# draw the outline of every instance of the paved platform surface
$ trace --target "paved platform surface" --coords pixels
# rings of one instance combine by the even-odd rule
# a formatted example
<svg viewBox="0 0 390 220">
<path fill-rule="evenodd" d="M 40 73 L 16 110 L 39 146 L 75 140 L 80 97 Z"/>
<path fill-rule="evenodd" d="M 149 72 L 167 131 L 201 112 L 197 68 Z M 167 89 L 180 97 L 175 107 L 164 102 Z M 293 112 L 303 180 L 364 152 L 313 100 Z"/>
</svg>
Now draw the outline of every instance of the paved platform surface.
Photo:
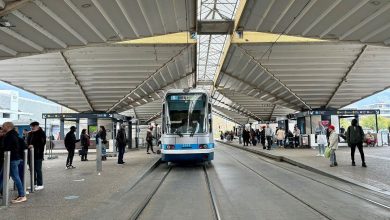
<svg viewBox="0 0 390 220">
<path fill-rule="evenodd" d="M 30 219 L 81 219 L 85 213 L 112 200 L 112 194 L 120 192 L 124 186 L 131 184 L 138 179 L 151 167 L 160 159 L 159 155 L 151 154 L 146 154 L 145 149 L 133 150 L 126 153 L 124 159 L 125 165 L 117 165 L 117 157 L 108 157 L 107 161 L 103 161 L 103 170 L 99 175 L 96 171 L 96 158 L 94 154 L 88 154 L 89 161 L 81 162 L 79 156 L 75 156 L 73 165 L 77 168 L 69 170 L 65 169 L 66 154 L 60 154 L 58 159 L 43 161 L 43 167 L 44 183 L 45 189 L 28 195 L 28 202 L 17 204 L 12 204 L 7 208 L 0 208 L 0 219 Z M 18 192 L 11 191 L 12 199 Z"/>
<path fill-rule="evenodd" d="M 351 166 L 350 147 L 340 147 L 336 152 L 338 167 L 330 167 L 329 159 L 322 157 L 317 157 L 318 150 L 314 149 L 308 149 L 272 148 L 272 150 L 263 150 L 261 145 L 245 147 L 237 143 L 239 141 L 234 141 L 232 142 L 220 142 L 223 143 L 256 151 L 266 156 L 275 157 L 283 157 L 291 163 L 309 169 L 319 171 L 343 180 L 389 195 L 390 195 L 390 146 L 364 148 L 365 157 L 366 157 L 367 168 L 362 168 L 359 151 L 356 150 L 355 157 L 356 167 Z"/>
</svg>

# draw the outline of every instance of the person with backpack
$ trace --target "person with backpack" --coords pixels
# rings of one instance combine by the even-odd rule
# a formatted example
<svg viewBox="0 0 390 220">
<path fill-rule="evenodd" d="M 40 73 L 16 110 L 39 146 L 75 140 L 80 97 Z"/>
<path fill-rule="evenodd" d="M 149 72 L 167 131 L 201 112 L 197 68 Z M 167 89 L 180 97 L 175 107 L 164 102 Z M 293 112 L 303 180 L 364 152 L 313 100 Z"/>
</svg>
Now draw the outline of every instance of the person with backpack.
<svg viewBox="0 0 390 220">
<path fill-rule="evenodd" d="M 358 123 L 357 119 L 353 119 L 351 122 L 351 126 L 348 127 L 346 134 L 346 140 L 348 144 L 348 145 L 351 149 L 351 154 L 352 166 L 356 166 L 354 157 L 356 148 L 357 147 L 360 153 L 362 162 L 362 167 L 367 167 L 365 160 L 363 149 L 364 133 L 362 128 Z"/>
<path fill-rule="evenodd" d="M 66 134 L 64 142 L 65 144 L 65 146 L 68 152 L 68 156 L 66 162 L 66 169 L 70 169 L 77 168 L 72 165 L 76 143 L 80 141 L 81 140 L 77 140 L 75 134 L 76 128 L 75 126 L 71 126 L 70 129 L 70 131 Z"/>
<path fill-rule="evenodd" d="M 147 154 L 150 154 L 149 149 L 149 147 L 154 154 L 156 152 L 153 149 L 153 142 L 152 144 L 153 137 L 152 132 L 153 128 L 154 127 L 150 126 L 147 131 L 146 137 L 147 145 Z"/>
</svg>

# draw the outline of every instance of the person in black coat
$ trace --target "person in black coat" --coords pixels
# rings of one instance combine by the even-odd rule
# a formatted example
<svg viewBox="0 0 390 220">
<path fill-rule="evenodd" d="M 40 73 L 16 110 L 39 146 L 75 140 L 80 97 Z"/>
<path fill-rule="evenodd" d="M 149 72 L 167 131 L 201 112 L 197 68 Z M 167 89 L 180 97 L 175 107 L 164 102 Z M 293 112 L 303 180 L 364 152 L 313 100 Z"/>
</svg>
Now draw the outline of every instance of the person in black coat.
<svg viewBox="0 0 390 220">
<path fill-rule="evenodd" d="M 121 127 L 118 132 L 116 138 L 116 145 L 118 148 L 118 164 L 124 164 L 123 157 L 125 152 L 126 142 L 127 142 L 125 129 L 124 125 L 121 125 Z"/>
<path fill-rule="evenodd" d="M 17 188 L 18 192 L 18 197 L 10 202 L 14 203 L 24 202 L 27 201 L 27 200 L 22 181 L 20 180 L 19 171 L 19 164 L 21 163 L 20 152 L 20 148 L 19 144 L 18 133 L 14 130 L 14 126 L 12 122 L 5 122 L 3 125 L 3 129 L 5 134 L 3 138 L 3 143 L 4 151 L 10 151 L 10 175 L 14 182 Z M 1 189 L 2 187 L 2 183 L 1 183 Z"/>
<path fill-rule="evenodd" d="M 34 148 L 34 168 L 35 182 L 34 184 L 36 185 L 35 190 L 41 190 L 45 187 L 43 185 L 42 166 L 42 162 L 44 158 L 44 149 L 46 142 L 46 137 L 45 133 L 39 125 L 39 122 L 33 122 L 30 124 L 31 130 L 27 136 L 27 142 L 28 148 Z"/>
<path fill-rule="evenodd" d="M 263 147 L 263 149 L 266 149 L 265 143 L 266 139 L 265 132 L 265 126 L 263 126 L 261 131 L 260 134 L 261 143 Z"/>
<path fill-rule="evenodd" d="M 86 129 L 83 129 L 81 133 L 81 135 L 80 139 L 82 148 L 81 151 L 81 161 L 88 161 L 87 157 L 88 151 L 88 149 L 90 145 L 90 138 L 86 131 Z"/>
<path fill-rule="evenodd" d="M 76 143 L 80 141 L 81 140 L 77 140 L 75 134 L 76 128 L 75 126 L 71 126 L 70 129 L 70 131 L 66 134 L 64 142 L 65 142 L 65 146 L 68 152 L 68 155 L 66 163 L 66 167 L 67 169 L 71 169 L 76 168 L 72 165 Z"/>
</svg>

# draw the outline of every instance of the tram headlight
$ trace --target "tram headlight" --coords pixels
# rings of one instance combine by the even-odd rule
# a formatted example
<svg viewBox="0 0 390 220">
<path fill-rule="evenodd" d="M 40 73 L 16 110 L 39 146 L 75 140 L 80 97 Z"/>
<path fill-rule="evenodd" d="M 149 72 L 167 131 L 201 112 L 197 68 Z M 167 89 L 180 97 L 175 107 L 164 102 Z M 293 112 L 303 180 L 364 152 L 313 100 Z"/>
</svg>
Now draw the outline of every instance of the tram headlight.
<svg viewBox="0 0 390 220">
<path fill-rule="evenodd" d="M 208 149 L 208 145 L 206 144 L 200 144 L 199 147 L 199 149 Z"/>
</svg>

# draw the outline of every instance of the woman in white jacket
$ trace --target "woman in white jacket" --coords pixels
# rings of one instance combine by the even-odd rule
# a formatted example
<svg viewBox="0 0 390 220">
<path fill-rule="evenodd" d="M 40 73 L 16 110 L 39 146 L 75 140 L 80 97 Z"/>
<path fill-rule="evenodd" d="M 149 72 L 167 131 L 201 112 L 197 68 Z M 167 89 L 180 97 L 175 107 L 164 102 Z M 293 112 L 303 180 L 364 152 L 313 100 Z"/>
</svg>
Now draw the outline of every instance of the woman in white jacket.
<svg viewBox="0 0 390 220">
<path fill-rule="evenodd" d="M 336 160 L 336 156 L 335 152 L 338 148 L 338 144 L 339 140 L 338 135 L 335 130 L 335 127 L 333 125 L 329 125 L 328 129 L 330 133 L 329 140 L 329 147 L 331 148 L 330 163 L 331 161 L 330 167 L 333 167 L 338 165 Z"/>
</svg>

